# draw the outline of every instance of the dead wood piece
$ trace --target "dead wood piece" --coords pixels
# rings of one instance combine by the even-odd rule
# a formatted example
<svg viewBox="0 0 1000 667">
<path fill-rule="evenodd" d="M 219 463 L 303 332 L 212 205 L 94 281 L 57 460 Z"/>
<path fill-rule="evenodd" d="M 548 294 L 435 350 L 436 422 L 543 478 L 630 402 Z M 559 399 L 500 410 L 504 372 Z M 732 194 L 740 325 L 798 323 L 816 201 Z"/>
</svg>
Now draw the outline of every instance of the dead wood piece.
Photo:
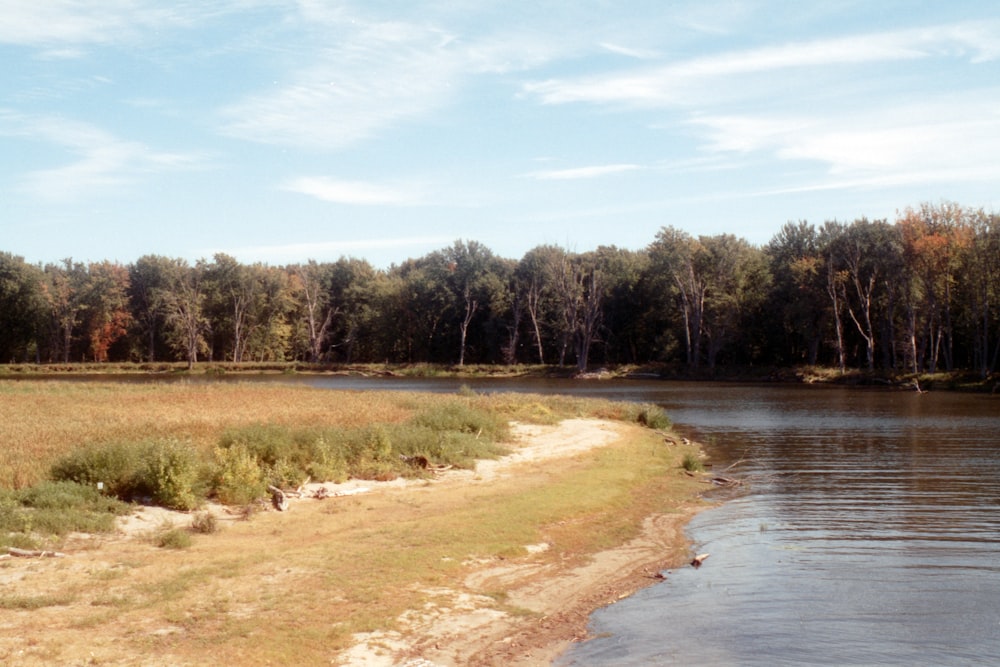
<svg viewBox="0 0 1000 667">
<path fill-rule="evenodd" d="M 429 459 L 421 455 L 416 455 L 410 456 L 404 455 L 400 455 L 401 459 L 412 466 L 423 469 L 427 469 L 430 465 Z"/>
<path fill-rule="evenodd" d="M 12 547 L 8 547 L 8 553 L 10 556 L 26 558 L 39 558 L 52 557 L 59 558 L 64 557 L 67 555 L 58 551 L 30 550 Z"/>
<path fill-rule="evenodd" d="M 288 511 L 288 498 L 284 491 L 270 484 L 268 488 L 272 495 L 272 503 L 276 510 L 281 511 Z"/>
<path fill-rule="evenodd" d="M 743 484 L 742 480 L 734 478 L 722 476 L 715 476 L 709 481 L 713 484 L 717 486 L 730 488 L 731 487 L 737 487 Z"/>
<path fill-rule="evenodd" d="M 691 562 L 691 566 L 695 568 L 699 568 L 703 563 L 710 555 L 709 553 L 704 553 L 696 556 L 694 558 Z"/>
</svg>

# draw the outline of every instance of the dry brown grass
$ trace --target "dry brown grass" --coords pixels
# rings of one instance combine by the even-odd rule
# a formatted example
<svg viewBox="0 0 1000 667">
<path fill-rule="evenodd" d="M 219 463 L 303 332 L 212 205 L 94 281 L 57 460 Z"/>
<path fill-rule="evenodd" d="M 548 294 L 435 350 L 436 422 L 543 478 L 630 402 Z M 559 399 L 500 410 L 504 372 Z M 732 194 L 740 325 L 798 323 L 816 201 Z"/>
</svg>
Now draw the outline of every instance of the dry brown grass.
<svg viewBox="0 0 1000 667">
<path fill-rule="evenodd" d="M 405 420 L 424 399 L 414 395 L 385 392 L 331 392 L 301 387 L 247 383 L 204 383 L 146 384 L 0 380 L 0 487 L 21 488 L 39 482 L 55 460 L 73 448 L 96 443 L 140 441 L 163 436 L 193 441 L 198 447 L 209 450 L 227 427 L 265 423 L 295 426 L 355 426 L 375 422 L 395 422 Z"/>
</svg>

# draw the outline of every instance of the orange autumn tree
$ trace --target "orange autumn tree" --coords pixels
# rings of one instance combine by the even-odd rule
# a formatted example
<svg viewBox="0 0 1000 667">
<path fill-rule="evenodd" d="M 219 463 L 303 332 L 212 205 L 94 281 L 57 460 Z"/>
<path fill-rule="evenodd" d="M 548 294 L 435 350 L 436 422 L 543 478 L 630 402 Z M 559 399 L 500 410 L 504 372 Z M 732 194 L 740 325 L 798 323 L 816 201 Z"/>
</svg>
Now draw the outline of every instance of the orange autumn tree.
<svg viewBox="0 0 1000 667">
<path fill-rule="evenodd" d="M 128 268 L 118 263 L 106 261 L 89 264 L 86 288 L 84 322 L 86 338 L 89 344 L 89 350 L 95 362 L 104 362 L 108 360 L 108 351 L 113 344 L 125 335 L 132 320 L 128 295 L 130 280 Z"/>
<path fill-rule="evenodd" d="M 946 202 L 936 206 L 924 202 L 919 209 L 907 208 L 897 221 L 903 242 L 905 260 L 911 278 L 906 295 L 908 364 L 914 372 L 923 369 L 935 372 L 942 357 L 947 371 L 954 368 L 953 352 L 954 340 L 953 305 L 957 276 L 961 268 L 962 258 L 972 239 L 972 230 L 966 211 L 957 204 Z"/>
</svg>

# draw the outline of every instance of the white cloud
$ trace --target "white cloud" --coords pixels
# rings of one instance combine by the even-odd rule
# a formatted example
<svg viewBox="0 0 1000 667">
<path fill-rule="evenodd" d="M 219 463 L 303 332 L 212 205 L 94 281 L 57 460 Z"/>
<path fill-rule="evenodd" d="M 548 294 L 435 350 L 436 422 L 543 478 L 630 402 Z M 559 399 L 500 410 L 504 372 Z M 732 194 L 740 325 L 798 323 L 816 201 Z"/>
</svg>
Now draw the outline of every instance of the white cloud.
<svg viewBox="0 0 1000 667">
<path fill-rule="evenodd" d="M 640 165 L 630 164 L 611 164 L 556 170 L 537 171 L 526 175 L 537 180 L 572 180 L 593 178 L 641 169 Z"/>
<path fill-rule="evenodd" d="M 134 40 L 146 32 L 190 25 L 200 16 L 207 15 L 208 11 L 195 5 L 178 5 L 147 0 L 105 0 L 101 2 L 81 2 L 77 0 L 48 0 L 33 2 L 12 0 L 2 3 L 3 19 L 0 23 L 0 43 L 39 46 L 62 44 L 103 44 Z M 73 57 L 83 53 L 79 49 L 49 49 L 42 54 L 46 57 Z"/>
<path fill-rule="evenodd" d="M 0 110 L 0 135 L 50 143 L 65 150 L 76 158 L 71 162 L 58 167 L 27 172 L 21 179 L 20 189 L 41 198 L 63 200 L 75 198 L 108 187 L 118 186 L 135 181 L 138 175 L 173 170 L 196 168 L 204 163 L 204 156 L 192 153 L 187 154 L 156 151 L 141 143 L 123 140 L 95 126 L 59 117 L 26 117 L 12 112 Z"/>
<path fill-rule="evenodd" d="M 805 161 L 821 164 L 829 179 L 803 187 L 807 190 L 882 185 L 966 181 L 1000 180 L 1000 90 L 987 92 L 956 94 L 946 100 L 885 107 L 876 110 L 864 109 L 854 113 L 807 116 L 770 116 L 704 115 L 691 122 L 704 130 L 709 142 L 706 148 L 716 153 L 762 153 L 787 161 Z M 799 186 L 794 186 L 784 192 L 797 190 Z"/>
<path fill-rule="evenodd" d="M 757 74 L 835 66 L 849 66 L 930 58 L 936 56 L 964 57 L 976 63 L 1000 57 L 1000 23 L 985 21 L 974 24 L 956 24 L 932 28 L 894 31 L 824 39 L 724 53 L 655 67 L 635 68 L 606 74 L 532 82 L 525 85 L 524 93 L 538 97 L 545 104 L 587 103 L 616 104 L 644 107 L 670 107 L 717 98 L 723 89 L 720 80 Z"/>
<path fill-rule="evenodd" d="M 321 200 L 340 204 L 363 205 L 413 205 L 421 203 L 422 198 L 421 193 L 411 186 L 390 186 L 359 181 L 341 180 L 323 177 L 303 177 L 288 182 L 282 186 L 283 190 L 305 194 Z"/>
</svg>

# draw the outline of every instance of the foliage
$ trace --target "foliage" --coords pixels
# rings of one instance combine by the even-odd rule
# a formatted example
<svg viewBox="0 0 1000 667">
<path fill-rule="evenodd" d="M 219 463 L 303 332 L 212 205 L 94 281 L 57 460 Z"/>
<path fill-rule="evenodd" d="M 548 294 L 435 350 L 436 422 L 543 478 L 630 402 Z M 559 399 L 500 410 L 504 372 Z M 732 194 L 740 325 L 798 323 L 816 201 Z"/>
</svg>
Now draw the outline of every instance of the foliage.
<svg viewBox="0 0 1000 667">
<path fill-rule="evenodd" d="M 440 365 L 546 363 L 586 370 L 595 365 L 667 363 L 711 374 L 720 366 L 817 365 L 912 372 L 971 369 L 986 377 L 1000 364 L 1000 215 L 945 202 L 904 209 L 895 220 L 824 221 L 819 227 L 802 220 L 786 225 L 762 248 L 732 234 L 694 236 L 676 227 L 662 227 L 647 248 L 633 251 L 610 246 L 579 253 L 548 244 L 531 249 L 519 261 L 499 257 L 479 242 L 463 240 L 381 271 L 353 257 L 281 267 L 242 263 L 224 253 L 194 263 L 148 254 L 127 267 L 113 262 L 79 263 L 70 258 L 40 267 L 0 252 L 0 361 L 67 363 L 71 360 L 170 362 L 259 364 L 271 362 L 412 364 L 410 373 L 434 373 Z"/>
<path fill-rule="evenodd" d="M 200 471 L 198 455 L 192 445 L 171 439 L 130 443 L 114 443 L 90 446 L 73 451 L 55 463 L 50 470 L 51 479 L 95 487 L 99 484 L 110 494 L 124 500 L 130 500 L 148 497 L 153 501 L 166 507 L 184 510 L 194 509 L 199 503 L 198 490 Z"/>
<path fill-rule="evenodd" d="M 71 532 L 105 533 L 114 530 L 114 517 L 129 512 L 129 505 L 101 493 L 93 486 L 62 481 L 58 482 L 44 482 L 38 485 L 17 491 L 0 491 L 0 533 L 15 533 L 63 536 Z"/>
<path fill-rule="evenodd" d="M 704 471 L 704 464 L 698 456 L 699 455 L 689 452 L 684 454 L 681 466 L 684 470 L 691 472 L 699 472 Z"/>
</svg>

